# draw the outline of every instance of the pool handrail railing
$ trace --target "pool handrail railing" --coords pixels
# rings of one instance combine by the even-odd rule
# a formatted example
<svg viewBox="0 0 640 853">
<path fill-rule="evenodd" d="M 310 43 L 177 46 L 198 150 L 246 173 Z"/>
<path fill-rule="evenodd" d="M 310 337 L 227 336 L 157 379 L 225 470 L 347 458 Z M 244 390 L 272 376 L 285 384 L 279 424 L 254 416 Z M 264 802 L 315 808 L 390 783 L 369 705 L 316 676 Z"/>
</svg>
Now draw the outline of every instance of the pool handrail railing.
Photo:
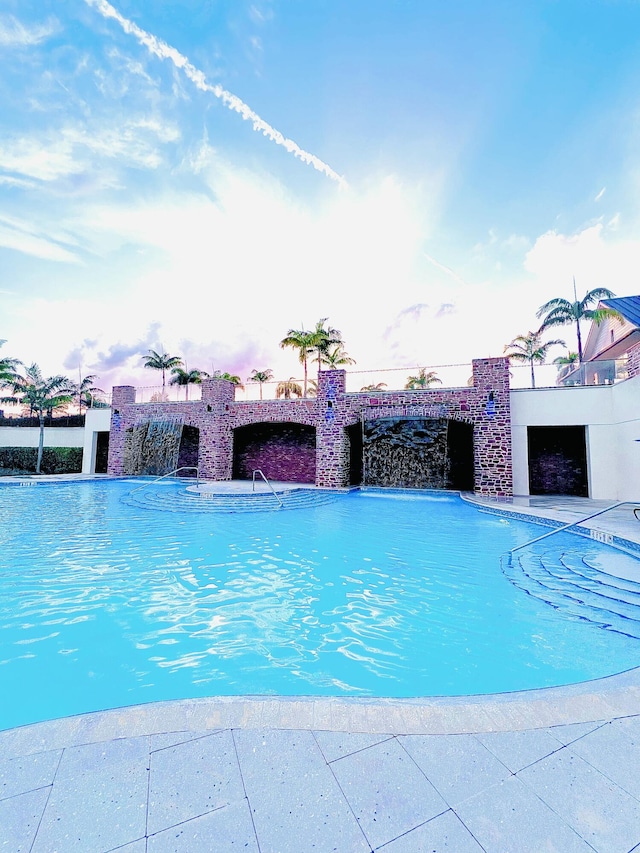
<svg viewBox="0 0 640 853">
<path fill-rule="evenodd" d="M 511 555 L 516 551 L 534 544 L 549 537 L 566 530 L 571 527 L 577 526 L 620 506 L 638 503 L 635 501 L 620 501 L 589 515 L 574 521 L 569 522 L 517 546 L 508 550 L 507 554 Z"/>
<path fill-rule="evenodd" d="M 260 475 L 271 491 L 276 499 L 281 509 L 283 507 L 283 503 L 279 496 L 278 496 L 271 483 L 267 478 L 264 473 L 261 469 L 255 469 L 252 473 L 252 491 L 255 491 L 255 486 L 256 474 L 260 474 Z"/>
<path fill-rule="evenodd" d="M 134 494 L 136 492 L 152 485 L 166 478 L 173 476 L 181 471 L 192 470 L 196 470 L 196 486 L 198 486 L 200 481 L 199 472 L 199 467 L 195 466 L 182 466 L 174 470 L 158 477 L 151 481 L 145 483 L 131 491 L 130 494 Z"/>
</svg>

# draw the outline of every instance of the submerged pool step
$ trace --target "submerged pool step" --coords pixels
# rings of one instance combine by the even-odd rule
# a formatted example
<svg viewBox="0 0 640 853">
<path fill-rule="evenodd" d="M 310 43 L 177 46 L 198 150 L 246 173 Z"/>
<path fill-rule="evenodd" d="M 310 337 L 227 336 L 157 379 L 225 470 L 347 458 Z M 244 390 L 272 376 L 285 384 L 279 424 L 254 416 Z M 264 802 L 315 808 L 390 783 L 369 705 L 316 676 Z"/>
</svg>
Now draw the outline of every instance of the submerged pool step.
<svg viewBox="0 0 640 853">
<path fill-rule="evenodd" d="M 163 485 L 159 488 L 152 485 L 132 492 L 122 498 L 124 503 L 146 509 L 162 511 L 196 513 L 212 513 L 267 512 L 283 509 L 296 509 L 321 505 L 336 500 L 337 494 L 329 490 L 303 489 L 294 489 L 278 492 L 276 498 L 272 492 L 262 492 L 238 494 L 228 494 L 188 491 L 185 486 L 177 490 L 172 483 L 169 488 Z"/>
<path fill-rule="evenodd" d="M 524 553 L 503 560 L 503 570 L 511 582 L 531 595 L 549 604 L 559 611 L 570 616 L 588 620 L 602 627 L 640 639 L 640 592 L 631 591 L 624 586 L 616 586 L 616 577 L 600 572 L 607 577 L 607 583 L 583 575 L 570 569 L 567 564 L 578 558 L 575 554 L 546 552 L 542 554 Z"/>
</svg>

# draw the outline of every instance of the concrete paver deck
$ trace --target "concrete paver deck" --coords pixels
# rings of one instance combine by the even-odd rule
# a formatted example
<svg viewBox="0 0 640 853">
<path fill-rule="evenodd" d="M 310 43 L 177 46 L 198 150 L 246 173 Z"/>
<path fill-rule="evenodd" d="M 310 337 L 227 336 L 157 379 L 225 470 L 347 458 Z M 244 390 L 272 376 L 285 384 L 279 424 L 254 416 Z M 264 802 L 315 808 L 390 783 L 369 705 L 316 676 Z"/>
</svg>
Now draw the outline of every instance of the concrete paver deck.
<svg viewBox="0 0 640 853">
<path fill-rule="evenodd" d="M 168 702 L 73 717 L 0 732 L 0 852 L 5 853 L 185 853 L 243 851 L 259 853 L 372 853 L 481 853 L 573 853 L 640 853 L 640 668 L 613 677 L 579 685 L 498 696 L 424 700 L 229 698 Z M 550 517 L 571 520 L 593 503 L 555 500 L 556 507 L 543 507 Z M 640 542 L 640 529 L 625 514 L 607 530 Z"/>
</svg>

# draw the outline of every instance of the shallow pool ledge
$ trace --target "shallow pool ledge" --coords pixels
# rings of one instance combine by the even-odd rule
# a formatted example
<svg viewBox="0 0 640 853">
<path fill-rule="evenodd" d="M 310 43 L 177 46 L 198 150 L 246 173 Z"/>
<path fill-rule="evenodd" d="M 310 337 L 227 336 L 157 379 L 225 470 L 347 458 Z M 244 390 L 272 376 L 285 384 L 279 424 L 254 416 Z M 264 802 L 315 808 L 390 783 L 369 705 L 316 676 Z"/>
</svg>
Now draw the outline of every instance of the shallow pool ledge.
<svg viewBox="0 0 640 853">
<path fill-rule="evenodd" d="M 0 731 L 0 753 L 6 758 L 90 743 L 176 731 L 205 733 L 221 729 L 258 729 L 305 730 L 382 734 L 457 734 L 514 731 L 607 720 L 640 714 L 640 666 L 621 674 L 570 686 L 482 696 L 421 698 L 410 699 L 252 696 L 248 697 L 215 697 L 151 703 L 63 718 Z"/>
</svg>

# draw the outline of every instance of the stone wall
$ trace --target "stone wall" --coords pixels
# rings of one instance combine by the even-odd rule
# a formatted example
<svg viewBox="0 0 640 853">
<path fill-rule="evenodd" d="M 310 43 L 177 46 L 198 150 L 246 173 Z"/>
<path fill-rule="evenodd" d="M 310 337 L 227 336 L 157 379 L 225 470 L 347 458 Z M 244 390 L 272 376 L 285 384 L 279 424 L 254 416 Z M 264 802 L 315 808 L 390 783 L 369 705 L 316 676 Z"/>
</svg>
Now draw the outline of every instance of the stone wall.
<svg viewBox="0 0 640 853">
<path fill-rule="evenodd" d="M 630 377 L 640 376 L 640 342 L 630 349 L 628 353 L 628 372 Z"/>
<path fill-rule="evenodd" d="M 316 427 L 316 485 L 326 487 L 343 487 L 349 484 L 350 449 L 347 428 L 365 418 L 396 417 L 443 418 L 471 423 L 474 427 L 474 490 L 480 494 L 509 495 L 512 491 L 509 379 L 508 361 L 503 358 L 473 360 L 473 386 L 460 389 L 443 389 L 356 393 L 345 393 L 345 370 L 332 370 L 319 372 L 317 398 L 301 400 L 270 400 L 241 403 L 234 402 L 235 387 L 227 380 L 213 379 L 203 381 L 201 401 L 169 403 L 135 404 L 135 390 L 129 386 L 114 387 L 108 473 L 122 475 L 124 438 L 127 429 L 156 418 L 181 415 L 185 423 L 200 430 L 199 463 L 202 477 L 223 481 L 231 478 L 233 461 L 233 430 L 240 426 L 261 423 L 296 423 Z"/>
</svg>

